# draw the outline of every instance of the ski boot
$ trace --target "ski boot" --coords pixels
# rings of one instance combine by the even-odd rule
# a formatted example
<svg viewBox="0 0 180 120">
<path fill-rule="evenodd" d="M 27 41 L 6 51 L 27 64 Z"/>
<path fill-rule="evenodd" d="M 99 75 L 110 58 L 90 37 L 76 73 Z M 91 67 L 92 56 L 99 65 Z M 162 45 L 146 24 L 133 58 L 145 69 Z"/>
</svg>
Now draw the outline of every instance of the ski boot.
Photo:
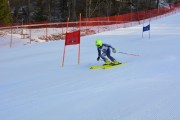
<svg viewBox="0 0 180 120">
<path fill-rule="evenodd" d="M 115 65 L 122 64 L 118 62 L 119 61 L 114 60 L 113 63 Z"/>
<path fill-rule="evenodd" d="M 105 60 L 105 64 L 103 65 L 111 65 L 111 62 L 109 60 Z"/>
</svg>

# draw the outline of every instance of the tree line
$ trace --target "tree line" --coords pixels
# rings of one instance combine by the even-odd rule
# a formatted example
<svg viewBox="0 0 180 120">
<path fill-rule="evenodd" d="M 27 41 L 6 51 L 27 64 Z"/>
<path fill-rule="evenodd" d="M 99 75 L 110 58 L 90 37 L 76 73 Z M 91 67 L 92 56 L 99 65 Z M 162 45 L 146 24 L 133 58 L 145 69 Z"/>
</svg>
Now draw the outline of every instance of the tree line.
<svg viewBox="0 0 180 120">
<path fill-rule="evenodd" d="M 156 8 L 165 7 L 169 8 L 171 4 L 177 3 L 180 2 L 180 0 L 0 0 L 0 22 L 37 22 L 44 21 L 55 22 L 66 21 L 68 16 L 69 18 L 70 16 L 70 21 L 75 21 L 79 20 L 79 14 L 81 13 L 83 18 L 101 17 L 117 15 L 131 12 L 138 11 L 147 10 Z"/>
</svg>

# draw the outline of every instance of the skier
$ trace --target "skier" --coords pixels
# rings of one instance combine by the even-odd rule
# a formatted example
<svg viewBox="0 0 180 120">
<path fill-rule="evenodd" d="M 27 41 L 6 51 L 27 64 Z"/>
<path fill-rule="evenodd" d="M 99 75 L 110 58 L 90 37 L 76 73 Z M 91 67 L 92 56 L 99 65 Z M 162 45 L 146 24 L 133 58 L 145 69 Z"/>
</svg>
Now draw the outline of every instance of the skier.
<svg viewBox="0 0 180 120">
<path fill-rule="evenodd" d="M 107 65 L 113 64 L 115 65 L 122 64 L 120 63 L 111 56 L 111 52 L 110 48 L 111 48 L 113 53 L 116 53 L 116 49 L 112 47 L 112 46 L 108 44 L 102 43 L 102 40 L 101 39 L 97 39 L 96 42 L 96 44 L 98 52 L 98 56 L 97 60 L 98 62 L 101 57 L 104 61 L 106 66 Z M 112 61 L 112 63 L 107 59 L 108 58 Z M 107 58 L 105 57 L 106 55 L 107 57 Z"/>
</svg>

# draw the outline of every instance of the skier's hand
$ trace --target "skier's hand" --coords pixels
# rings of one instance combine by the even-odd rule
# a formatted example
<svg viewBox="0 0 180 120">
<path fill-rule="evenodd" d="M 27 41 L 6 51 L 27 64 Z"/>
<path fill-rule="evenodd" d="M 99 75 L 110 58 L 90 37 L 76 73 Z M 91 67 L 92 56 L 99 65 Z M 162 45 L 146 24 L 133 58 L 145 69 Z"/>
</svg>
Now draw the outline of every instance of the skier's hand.
<svg viewBox="0 0 180 120">
<path fill-rule="evenodd" d="M 100 59 L 99 55 L 97 58 L 97 61 L 101 60 Z"/>
<path fill-rule="evenodd" d="M 116 49 L 114 48 L 112 48 L 112 52 L 115 53 L 116 53 Z"/>
</svg>

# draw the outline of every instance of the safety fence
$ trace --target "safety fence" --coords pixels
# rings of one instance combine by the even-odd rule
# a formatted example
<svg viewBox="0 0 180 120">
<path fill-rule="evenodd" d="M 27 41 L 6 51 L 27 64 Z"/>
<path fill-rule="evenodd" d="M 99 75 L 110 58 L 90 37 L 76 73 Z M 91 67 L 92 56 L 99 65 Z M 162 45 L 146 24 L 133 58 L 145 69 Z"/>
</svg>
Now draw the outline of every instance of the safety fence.
<svg viewBox="0 0 180 120">
<path fill-rule="evenodd" d="M 66 30 L 67 23 L 65 22 L 60 22 L 52 23 L 46 22 L 26 23 L 8 23 L 4 24 L 0 23 L 0 37 L 6 35 L 10 35 L 11 42 L 12 44 L 12 36 L 21 37 L 19 38 L 25 39 L 29 39 L 29 43 L 34 42 L 54 40 L 61 40 L 65 39 L 65 34 L 68 32 L 74 31 L 80 28 L 81 32 L 81 36 L 84 36 L 99 33 L 104 31 L 108 31 L 120 28 L 124 28 L 133 26 L 141 24 L 150 20 L 153 20 L 158 19 L 162 17 L 180 12 L 180 3 L 176 4 L 170 5 L 172 6 L 156 9 L 137 12 L 133 12 L 126 14 L 112 16 L 106 17 L 86 18 L 82 18 L 82 20 L 81 21 L 71 22 L 68 23 L 68 31 L 67 31 Z"/>
</svg>

